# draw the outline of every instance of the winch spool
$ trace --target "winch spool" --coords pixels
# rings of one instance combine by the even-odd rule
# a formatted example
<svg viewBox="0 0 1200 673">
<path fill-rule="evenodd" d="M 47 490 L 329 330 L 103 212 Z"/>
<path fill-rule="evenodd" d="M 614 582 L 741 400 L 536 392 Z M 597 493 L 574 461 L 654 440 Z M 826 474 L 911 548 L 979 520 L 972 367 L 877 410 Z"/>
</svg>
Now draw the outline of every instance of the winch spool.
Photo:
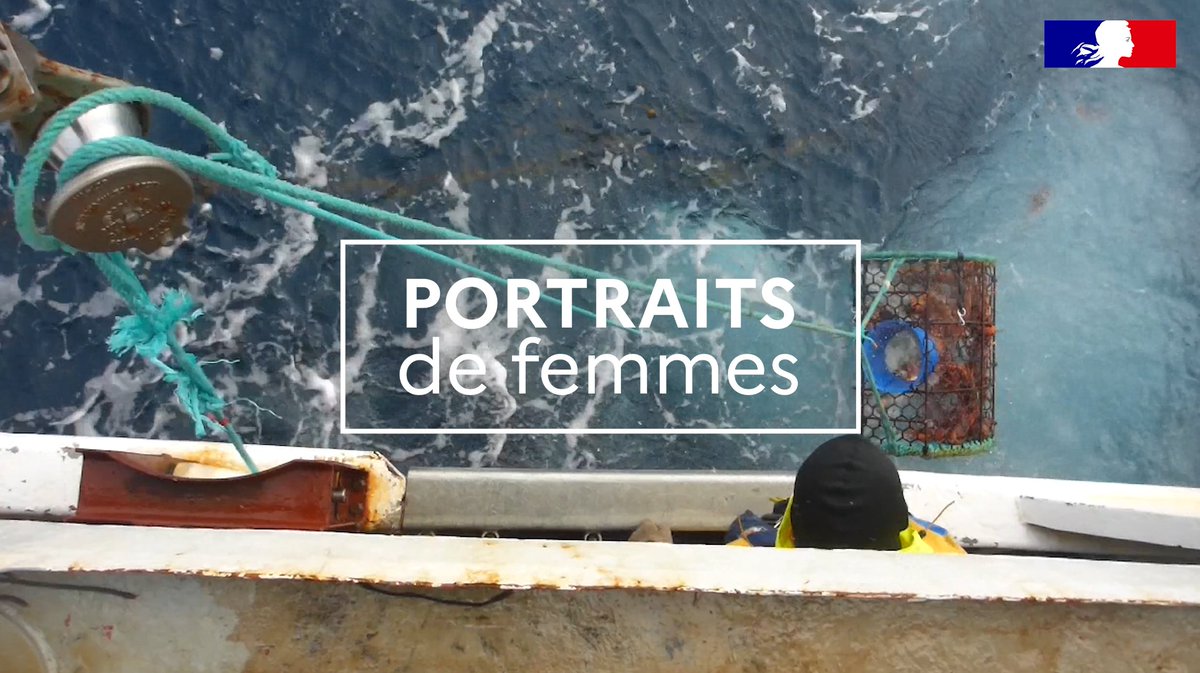
<svg viewBox="0 0 1200 673">
<path fill-rule="evenodd" d="M 46 216 L 49 234 L 77 250 L 96 253 L 119 252 L 134 248 L 149 254 L 183 236 L 187 232 L 186 217 L 194 199 L 194 189 L 189 176 L 168 161 L 147 156 L 129 156 L 108 159 L 89 167 L 60 186 L 48 204 Z M 147 117 L 137 105 L 115 103 L 97 107 L 78 118 L 55 141 L 48 164 L 58 171 L 70 156 L 88 144 L 104 139 L 122 137 L 143 137 L 148 129 Z"/>
<path fill-rule="evenodd" d="M 995 262 L 988 258 L 949 253 L 903 253 L 868 253 L 863 255 L 862 303 L 875 309 L 865 317 L 863 351 L 864 369 L 862 433 L 895 455 L 947 456 L 980 453 L 993 448 L 995 432 Z"/>
<path fill-rule="evenodd" d="M 68 159 L 90 143 L 117 138 L 144 138 L 149 129 L 149 106 L 139 101 L 120 101 L 99 105 L 74 118 L 65 128 L 52 122 L 68 104 L 97 92 L 130 86 L 127 82 L 52 61 L 40 55 L 29 39 L 5 24 L 0 24 L 0 123 L 10 124 L 16 148 L 22 154 L 28 154 L 37 140 L 53 126 L 56 130 L 45 165 L 60 174 L 59 189 L 47 206 L 47 233 L 75 250 L 92 253 L 120 252 L 134 248 L 150 253 L 185 234 L 187 213 L 195 198 L 191 179 L 174 165 L 161 159 L 143 156 L 116 157 L 101 161 L 74 175 L 61 176 Z"/>
</svg>

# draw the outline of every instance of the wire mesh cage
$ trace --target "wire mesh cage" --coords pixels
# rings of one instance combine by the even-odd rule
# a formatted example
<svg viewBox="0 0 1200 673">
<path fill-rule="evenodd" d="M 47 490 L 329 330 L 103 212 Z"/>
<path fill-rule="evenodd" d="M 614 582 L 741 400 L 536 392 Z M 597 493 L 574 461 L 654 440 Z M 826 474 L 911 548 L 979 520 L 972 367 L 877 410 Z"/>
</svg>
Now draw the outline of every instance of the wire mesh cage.
<svg viewBox="0 0 1200 673">
<path fill-rule="evenodd" d="M 995 261 L 988 258 L 950 253 L 872 253 L 863 255 L 862 302 L 867 309 L 863 322 L 863 434 L 894 455 L 948 456 L 984 453 L 994 447 L 995 423 L 994 389 L 995 377 Z"/>
</svg>

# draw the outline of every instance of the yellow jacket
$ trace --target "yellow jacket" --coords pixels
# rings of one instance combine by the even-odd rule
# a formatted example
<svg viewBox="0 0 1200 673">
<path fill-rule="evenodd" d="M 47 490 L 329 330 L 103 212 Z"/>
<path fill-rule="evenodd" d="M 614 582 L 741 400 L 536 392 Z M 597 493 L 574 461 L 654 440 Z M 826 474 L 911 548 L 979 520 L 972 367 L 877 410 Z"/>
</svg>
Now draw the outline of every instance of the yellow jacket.
<svg viewBox="0 0 1200 673">
<path fill-rule="evenodd" d="M 910 516 L 908 528 L 899 534 L 901 547 L 900 553 L 919 554 L 933 554 L 966 555 L 966 552 L 946 530 L 933 524 Z M 789 497 L 787 507 L 780 520 L 774 547 L 779 548 L 795 548 L 794 533 L 791 524 L 791 510 L 792 502 Z M 735 546 L 751 546 L 750 542 L 743 537 L 728 544 Z"/>
</svg>

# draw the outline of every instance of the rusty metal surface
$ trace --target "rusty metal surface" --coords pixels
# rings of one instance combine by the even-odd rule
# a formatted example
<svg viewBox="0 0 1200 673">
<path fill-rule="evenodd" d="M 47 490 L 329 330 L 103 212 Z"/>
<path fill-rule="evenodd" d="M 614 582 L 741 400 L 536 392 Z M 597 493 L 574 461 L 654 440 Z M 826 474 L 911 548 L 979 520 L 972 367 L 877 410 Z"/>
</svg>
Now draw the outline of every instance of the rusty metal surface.
<svg viewBox="0 0 1200 673">
<path fill-rule="evenodd" d="M 55 113 L 81 97 L 103 89 L 129 86 L 129 82 L 77 68 L 48 59 L 33 51 L 28 69 L 32 76 L 36 90 L 31 101 L 26 101 L 25 111 L 18 116 L 0 119 L 11 123 L 18 151 L 23 154 L 29 150 L 42 127 Z M 149 108 L 140 104 L 136 106 L 142 129 L 148 132 L 150 119 Z"/>
<path fill-rule="evenodd" d="M 480 672 L 715 673 L 790 671 L 809 673 L 935 673 L 970 670 L 1016 673 L 1188 673 L 1200 662 L 1200 613 L 1196 609 L 1137 606 L 948 601 L 931 603 L 811 597 L 728 595 L 699 592 L 601 591 L 588 592 L 520 591 L 480 607 L 495 592 L 465 589 L 426 591 L 422 595 L 459 604 L 436 603 L 415 597 L 386 595 L 350 584 L 134 575 L 36 573 L 22 577 L 68 585 L 56 588 L 0 585 L 0 591 L 17 595 L 28 605 L 15 611 L 47 641 L 58 671 L 98 673 L 331 673 Z M 133 598 L 95 592 L 117 589 Z"/>
<path fill-rule="evenodd" d="M 664 592 L 691 591 L 731 594 L 858 597 L 898 601 L 1010 601 L 1154 605 L 1200 607 L 1200 566 L 1001 556 L 922 556 L 850 550 L 779 550 L 700 545 L 588 542 L 382 535 L 262 530 L 216 530 L 90 525 L 27 521 L 0 521 L 0 571 L 128 572 L 265 579 L 300 579 L 325 582 L 366 582 L 407 587 L 477 586 L 504 589 L 634 589 Z"/>
<path fill-rule="evenodd" d="M 292 461 L 256 474 L 222 478 L 194 478 L 178 476 L 179 458 L 94 450 L 80 450 L 84 455 L 78 509 L 72 520 L 85 523 L 113 523 L 158 526 L 308 530 L 361 530 L 364 522 L 367 479 L 366 471 L 337 463 L 305 460 Z"/>
<path fill-rule="evenodd" d="M 864 330 L 873 330 L 888 322 L 896 321 L 923 330 L 940 356 L 934 370 L 918 377 L 926 356 L 917 352 L 916 370 L 901 375 L 913 384 L 907 393 L 877 397 L 867 385 L 862 391 L 863 434 L 882 446 L 892 442 L 922 456 L 936 456 L 950 449 L 990 441 L 995 437 L 995 314 L 996 272 L 994 263 L 968 259 L 950 260 L 923 259 L 918 256 L 903 259 L 891 284 L 886 282 L 891 259 L 868 259 L 863 262 L 862 303 L 869 306 L 883 288 L 887 293 Z M 864 346 L 865 358 L 871 346 Z"/>
<path fill-rule="evenodd" d="M 38 101 L 38 91 L 34 81 L 38 56 L 36 50 L 26 37 L 16 32 L 10 32 L 6 24 L 0 27 L 0 123 L 9 121 L 33 111 Z"/>
<path fill-rule="evenodd" d="M 82 437 L 0 433 L 0 517 L 8 517 L 62 520 L 74 515 L 78 502 L 82 462 L 80 450 L 93 449 L 155 455 L 167 454 L 180 461 L 175 474 L 187 477 L 226 477 L 248 474 L 244 464 L 232 445 L 208 442 L 157 440 L 105 437 Z M 365 471 L 368 476 L 363 526 L 366 531 L 388 531 L 400 529 L 406 480 L 387 459 L 379 453 L 247 444 L 247 449 L 257 465 L 264 470 L 295 460 L 311 460 L 331 462 Z"/>
</svg>

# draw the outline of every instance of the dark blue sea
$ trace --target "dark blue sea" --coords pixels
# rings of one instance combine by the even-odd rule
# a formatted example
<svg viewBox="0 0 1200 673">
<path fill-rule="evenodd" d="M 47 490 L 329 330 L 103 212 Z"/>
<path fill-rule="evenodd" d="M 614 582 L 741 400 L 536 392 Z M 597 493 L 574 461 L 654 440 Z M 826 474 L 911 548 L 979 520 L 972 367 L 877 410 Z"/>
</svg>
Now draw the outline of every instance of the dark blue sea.
<svg viewBox="0 0 1200 673">
<path fill-rule="evenodd" d="M 1200 5 L 1188 0 L 1099 0 L 525 1 L 92 0 L 5 0 L 0 6 L 49 58 L 176 94 L 267 156 L 292 181 L 487 239 L 859 239 L 866 250 L 958 250 L 997 257 L 997 450 L 975 458 L 901 461 L 910 469 L 1200 486 L 1200 271 L 1200 225 L 1200 89 L 1194 33 Z M 378 449 L 402 465 L 792 470 L 822 437 L 654 434 L 638 436 L 351 436 L 339 434 L 339 242 L 344 233 L 251 196 L 202 182 L 187 241 L 135 263 L 148 288 L 189 290 L 206 312 L 186 335 L 187 349 L 205 358 L 237 361 L 207 368 L 227 398 L 250 398 L 273 414 L 241 403 L 234 421 L 248 442 Z M 470 404 L 403 403 L 395 373 L 400 358 L 439 333 L 452 353 L 477 352 L 494 364 L 517 347 L 516 331 L 457 331 L 435 316 L 415 336 L 398 332 L 404 278 L 445 273 L 427 260 L 363 248 L 348 257 L 350 416 L 356 426 L 419 427 L 440 418 L 466 423 L 655 428 L 665 419 L 717 428 L 790 417 L 810 426 L 854 420 L 853 353 L 848 344 L 813 333 L 712 332 L 670 345 L 719 354 L 796 352 L 804 375 L 793 407 L 732 397 L 688 404 L 662 396 L 601 395 L 558 404 L 512 396 L 498 383 Z M 32 251 L 12 227 L 11 186 L 22 160 L 5 138 L 0 201 L 0 431 L 190 439 L 191 425 L 158 372 L 135 358 L 113 359 L 104 340 L 126 308 L 87 259 Z M 846 326 L 853 298 L 841 250 L 645 251 L 567 246 L 539 250 L 637 279 L 668 275 L 684 281 L 717 268 L 796 278 L 803 317 Z M 1178 68 L 1171 70 L 1045 70 L 1041 54 L 1042 20 L 1123 18 L 1178 20 Z M 214 151 L 197 131 L 161 113 L 150 137 L 194 154 Z M 576 354 L 627 351 L 630 343 L 613 332 L 552 335 Z M 478 250 L 455 253 L 485 264 Z M 521 270 L 490 261 L 498 274 Z"/>
</svg>

